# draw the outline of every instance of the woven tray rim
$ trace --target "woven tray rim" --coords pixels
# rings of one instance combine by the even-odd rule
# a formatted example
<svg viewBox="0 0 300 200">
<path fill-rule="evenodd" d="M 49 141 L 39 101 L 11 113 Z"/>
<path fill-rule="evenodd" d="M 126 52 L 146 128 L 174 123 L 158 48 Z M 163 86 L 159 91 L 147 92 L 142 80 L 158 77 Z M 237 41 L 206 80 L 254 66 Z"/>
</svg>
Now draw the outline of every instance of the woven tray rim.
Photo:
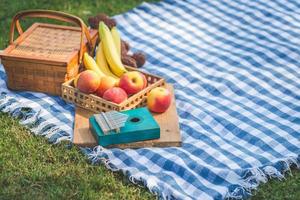
<svg viewBox="0 0 300 200">
<path fill-rule="evenodd" d="M 62 84 L 62 88 L 61 97 L 67 102 L 73 103 L 75 105 L 95 112 L 95 110 L 88 108 L 84 107 L 81 105 L 75 102 L 75 100 L 72 101 L 67 98 L 66 99 L 64 94 L 65 94 L 64 90 L 72 90 L 74 94 L 85 96 L 90 97 L 95 100 L 99 102 L 103 103 L 116 108 L 119 111 L 123 110 L 122 107 L 126 107 L 126 104 L 128 104 L 134 100 L 139 98 L 145 94 L 146 93 L 157 87 L 162 86 L 166 84 L 165 80 L 161 77 L 156 75 L 139 70 L 138 69 L 126 66 L 126 68 L 130 71 L 138 71 L 142 73 L 155 78 L 158 79 L 157 81 L 151 84 L 150 84 L 145 88 L 139 92 L 133 95 L 128 97 L 128 99 L 119 104 L 112 102 L 106 100 L 101 97 L 97 96 L 93 94 L 86 94 L 81 92 L 76 88 L 72 86 L 74 79 L 69 80 Z M 139 105 L 144 101 L 140 100 L 139 99 L 140 102 L 136 105 Z M 76 99 L 75 95 L 73 95 L 73 99 Z"/>
</svg>

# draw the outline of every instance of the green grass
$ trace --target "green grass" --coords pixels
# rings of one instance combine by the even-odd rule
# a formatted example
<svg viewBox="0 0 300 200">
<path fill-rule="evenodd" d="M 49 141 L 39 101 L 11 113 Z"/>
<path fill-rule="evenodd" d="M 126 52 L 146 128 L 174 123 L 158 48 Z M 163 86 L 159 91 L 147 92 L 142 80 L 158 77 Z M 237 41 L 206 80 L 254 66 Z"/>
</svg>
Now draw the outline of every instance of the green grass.
<svg viewBox="0 0 300 200">
<path fill-rule="evenodd" d="M 17 120 L 12 119 L 5 114 L 0 114 L 0 182 L 0 199 L 95 199 L 153 199 L 152 195 L 144 189 L 129 184 L 125 177 L 117 173 L 113 173 L 102 166 L 94 166 L 88 163 L 86 159 L 75 146 L 70 149 L 66 149 L 66 145 L 51 145 L 46 142 L 44 138 L 31 135 L 29 131 L 19 125 Z"/>
<path fill-rule="evenodd" d="M 142 3 L 142 0 L 50 0 L 52 1 L 46 0 L 0 0 L 0 26 L 1 30 L 0 43 L 0 49 L 5 47 L 8 42 L 9 28 L 11 21 L 12 17 L 20 10 L 33 9 L 46 9 L 63 11 L 69 13 L 73 14 L 82 18 L 86 23 L 88 17 L 94 15 L 98 13 L 103 12 L 111 16 L 117 14 L 121 13 L 133 8 Z M 143 1 L 154 2 L 159 0 L 145 0 Z"/>
<path fill-rule="evenodd" d="M 252 199 L 253 200 L 300 200 L 300 175 L 299 171 L 294 171 L 293 169 L 292 174 L 286 175 L 285 180 L 281 181 L 279 181 L 275 179 L 271 180 L 265 184 L 261 186 L 256 194 Z"/>
<path fill-rule="evenodd" d="M 128 182 L 124 176 L 118 173 L 113 173 L 101 166 L 96 166 L 90 165 L 84 156 L 79 152 L 77 148 L 67 149 L 63 144 L 59 145 L 50 145 L 44 138 L 32 136 L 29 131 L 19 125 L 17 120 L 10 118 L 8 115 L 0 113 L 0 199 L 111 199 L 156 199 L 146 190 L 135 186 Z M 27 9 L 38 9 L 36 8 L 59 10 L 74 14 L 86 20 L 88 16 L 101 12 L 113 15 L 126 11 L 138 5 L 142 1 L 138 0 L 99 0 L 95 1 L 89 0 L 55 0 L 51 1 L 47 0 L 33 0 L 29 1 L 11 0 L 0 0 L 0 49 L 5 48 L 8 42 L 9 25 L 12 17 L 17 11 Z M 262 186 L 257 193 L 252 199 L 256 200 L 267 199 L 287 199 L 289 200 L 300 199 L 300 173 L 295 171 L 293 176 L 287 176 L 286 181 L 273 180 Z"/>
</svg>

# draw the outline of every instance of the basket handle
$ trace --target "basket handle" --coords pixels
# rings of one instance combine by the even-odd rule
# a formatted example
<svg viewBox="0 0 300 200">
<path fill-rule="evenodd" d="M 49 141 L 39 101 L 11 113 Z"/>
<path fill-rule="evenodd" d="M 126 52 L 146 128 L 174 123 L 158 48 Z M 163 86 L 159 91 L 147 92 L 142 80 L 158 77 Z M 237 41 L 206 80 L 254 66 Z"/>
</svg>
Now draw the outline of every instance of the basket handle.
<svg viewBox="0 0 300 200">
<path fill-rule="evenodd" d="M 67 22 L 78 25 L 81 29 L 81 36 L 80 40 L 81 40 L 80 44 L 79 59 L 79 63 L 83 62 L 82 61 L 83 56 L 84 40 L 84 35 L 85 35 L 88 42 L 89 50 L 92 51 L 93 47 L 91 37 L 87 28 L 83 21 L 78 17 L 73 15 L 58 11 L 48 10 L 25 10 L 27 11 L 22 11 L 16 14 L 13 18 L 10 29 L 10 44 L 13 44 L 14 40 L 14 35 L 15 27 L 16 27 L 19 34 L 23 34 L 23 31 L 20 24 L 20 19 L 28 17 L 35 18 L 35 17 L 42 18 L 49 18 L 61 21 Z"/>
</svg>

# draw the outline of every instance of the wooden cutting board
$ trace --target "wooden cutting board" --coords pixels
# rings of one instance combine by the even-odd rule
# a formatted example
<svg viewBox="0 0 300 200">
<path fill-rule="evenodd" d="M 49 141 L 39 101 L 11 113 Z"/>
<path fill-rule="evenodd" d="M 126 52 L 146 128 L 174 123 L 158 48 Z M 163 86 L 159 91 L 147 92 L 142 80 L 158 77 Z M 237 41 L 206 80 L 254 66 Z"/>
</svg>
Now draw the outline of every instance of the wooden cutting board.
<svg viewBox="0 0 300 200">
<path fill-rule="evenodd" d="M 164 147 L 177 146 L 181 146 L 181 138 L 175 100 L 174 94 L 174 90 L 172 85 L 168 84 L 167 87 L 172 93 L 172 103 L 168 110 L 164 113 L 160 114 L 152 114 L 160 126 L 161 134 L 159 139 L 143 141 L 132 143 L 124 144 L 109 146 L 109 148 L 123 148 L 121 149 L 130 148 L 155 147 Z M 74 131 L 73 144 L 84 147 L 92 147 L 97 145 L 96 140 L 92 134 L 89 129 L 89 123 L 88 119 L 94 113 L 79 107 L 76 108 L 75 119 Z"/>
</svg>

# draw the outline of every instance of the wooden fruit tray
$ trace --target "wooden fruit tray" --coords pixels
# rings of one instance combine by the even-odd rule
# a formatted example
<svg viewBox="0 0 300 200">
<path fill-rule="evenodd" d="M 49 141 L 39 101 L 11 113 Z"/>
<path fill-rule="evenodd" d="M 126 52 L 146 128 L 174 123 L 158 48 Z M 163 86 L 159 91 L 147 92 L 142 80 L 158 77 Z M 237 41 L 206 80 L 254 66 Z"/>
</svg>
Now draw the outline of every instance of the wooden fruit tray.
<svg viewBox="0 0 300 200">
<path fill-rule="evenodd" d="M 158 123 L 160 127 L 161 131 L 159 139 L 142 141 L 138 142 L 130 143 L 126 144 L 114 145 L 109 146 L 108 148 L 119 148 L 123 149 L 128 148 L 157 147 L 181 146 L 181 137 L 180 133 L 178 117 L 176 109 L 176 104 L 172 85 L 166 84 L 166 86 L 172 93 L 172 101 L 171 105 L 168 110 L 164 113 L 160 114 L 153 114 L 154 118 Z M 78 107 L 76 109 L 74 130 L 73 143 L 76 145 L 83 147 L 93 147 L 97 145 L 96 139 L 94 137 L 89 128 L 89 117 L 95 113 Z"/>
<path fill-rule="evenodd" d="M 146 96 L 153 88 L 166 85 L 163 78 L 137 70 L 136 68 L 129 67 L 125 66 L 128 71 L 138 71 L 142 73 L 146 76 L 148 83 L 147 87 L 143 90 L 131 96 L 125 101 L 119 104 L 114 103 L 92 94 L 85 94 L 81 92 L 76 88 L 74 87 L 73 83 L 73 79 L 62 84 L 62 97 L 65 101 L 73 103 L 77 106 L 89 110 L 93 112 L 104 112 L 112 110 L 120 111 L 132 109 L 146 105 Z"/>
</svg>

